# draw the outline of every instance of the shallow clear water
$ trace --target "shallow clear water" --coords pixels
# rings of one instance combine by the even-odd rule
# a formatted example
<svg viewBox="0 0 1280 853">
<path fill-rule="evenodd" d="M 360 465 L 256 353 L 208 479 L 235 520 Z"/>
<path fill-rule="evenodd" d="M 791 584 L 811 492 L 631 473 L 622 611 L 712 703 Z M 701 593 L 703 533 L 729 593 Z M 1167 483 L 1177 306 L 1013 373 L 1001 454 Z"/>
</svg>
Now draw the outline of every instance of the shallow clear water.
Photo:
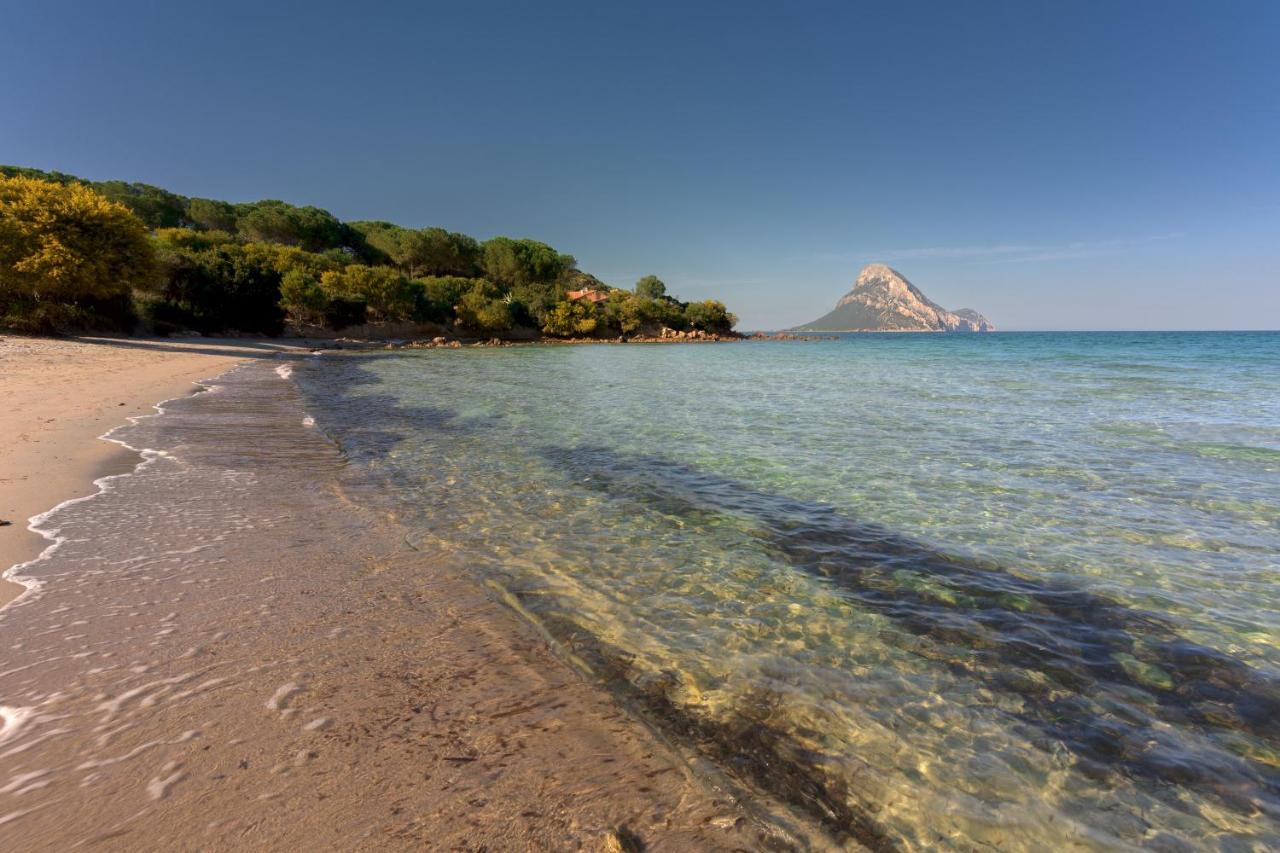
<svg viewBox="0 0 1280 853">
<path fill-rule="evenodd" d="M 1280 841 L 1280 333 L 1004 333 L 978 336 L 866 335 L 831 342 L 433 350 L 330 358 L 297 370 L 312 413 L 426 547 L 446 552 L 509 591 L 592 670 L 733 773 L 794 802 L 836 833 L 888 846 L 1023 849 L 1117 847 L 1267 849 Z"/>
</svg>

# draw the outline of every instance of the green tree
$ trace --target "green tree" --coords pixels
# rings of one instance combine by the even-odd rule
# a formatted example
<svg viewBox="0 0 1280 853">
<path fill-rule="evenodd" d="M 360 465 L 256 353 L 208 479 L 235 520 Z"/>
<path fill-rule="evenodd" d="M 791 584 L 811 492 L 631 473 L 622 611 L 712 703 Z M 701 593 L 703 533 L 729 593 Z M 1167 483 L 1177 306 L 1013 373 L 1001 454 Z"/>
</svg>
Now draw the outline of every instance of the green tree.
<svg viewBox="0 0 1280 853">
<path fill-rule="evenodd" d="M 488 279 L 505 288 L 509 288 L 533 283 L 552 283 L 576 266 L 576 261 L 572 256 L 559 253 L 547 244 L 532 240 L 496 237 L 483 244 L 482 266 Z"/>
<path fill-rule="evenodd" d="M 228 232 L 215 230 L 197 231 L 185 228 L 166 228 L 155 231 L 154 238 L 157 248 L 164 250 L 189 251 L 200 251 L 227 244 L 233 244 L 238 242 L 236 237 Z"/>
<path fill-rule="evenodd" d="M 707 332 L 718 333 L 728 333 L 737 322 L 737 317 L 727 311 L 726 307 L 721 302 L 713 300 L 707 300 L 702 302 L 689 303 L 684 309 L 684 318 L 689 327 Z"/>
<path fill-rule="evenodd" d="M 225 244 L 195 252 L 171 248 L 160 253 L 165 276 L 154 303 L 148 308 L 154 321 L 195 329 L 205 333 L 233 330 L 274 335 L 283 329 L 284 313 L 280 306 L 281 275 L 268 255 L 252 252 L 248 247 L 237 244 Z"/>
<path fill-rule="evenodd" d="M 406 320 L 412 316 L 416 302 L 416 290 L 404 276 L 394 269 L 353 264 L 341 270 L 331 270 L 323 273 L 320 280 L 321 287 L 331 297 L 363 300 L 376 319 L 391 321 Z"/>
<path fill-rule="evenodd" d="M 543 327 L 543 332 L 554 337 L 570 337 L 593 334 L 600 328 L 602 319 L 599 309 L 592 303 L 581 300 L 558 302 L 550 313 Z"/>
<path fill-rule="evenodd" d="M 0 178 L 0 303 L 77 303 L 127 296 L 131 289 L 152 285 L 156 271 L 155 254 L 143 223 L 124 205 L 111 201 L 84 185 L 75 183 L 59 184 L 24 177 Z"/>
<path fill-rule="evenodd" d="M 386 221 L 360 221 L 349 223 L 349 227 L 360 234 L 366 243 L 373 251 L 374 256 L 380 263 L 393 263 L 408 272 L 405 241 L 410 230 Z"/>
<path fill-rule="evenodd" d="M 120 181 L 106 181 L 92 184 L 92 188 L 107 198 L 122 204 L 131 210 L 151 229 L 174 227 L 181 225 L 184 220 L 186 205 L 185 198 L 158 187 L 140 183 L 128 183 Z"/>
<path fill-rule="evenodd" d="M 293 268 L 283 275 L 280 288 L 281 296 L 281 304 L 291 315 L 304 322 L 314 323 L 321 319 L 329 306 L 329 298 L 317 279 L 301 268 Z"/>
<path fill-rule="evenodd" d="M 635 289 L 636 295 L 646 299 L 655 300 L 661 299 L 665 297 L 667 293 L 666 286 L 659 278 L 653 275 L 646 275 L 638 280 Z"/>
<path fill-rule="evenodd" d="M 342 248 L 347 242 L 347 232 L 340 221 L 329 212 L 315 207 L 297 207 L 278 200 L 265 200 L 236 206 L 237 226 L 240 234 L 247 239 L 296 246 L 308 251 L 317 252 L 332 248 Z"/>
<path fill-rule="evenodd" d="M 360 323 L 369 314 L 380 319 L 452 320 L 486 332 L 517 326 L 561 329 L 563 334 L 631 333 L 660 326 L 728 330 L 735 320 L 719 302 L 686 305 L 667 295 L 664 283 L 650 275 L 637 282 L 634 294 L 613 289 L 578 268 L 574 258 L 536 240 L 497 237 L 481 244 L 469 236 L 439 228 L 407 229 L 385 221 L 343 223 L 327 211 L 270 200 L 238 205 L 211 199 L 187 198 L 147 184 L 110 181 L 96 184 L 62 173 L 0 165 L 0 175 L 114 198 L 155 233 L 130 270 L 105 272 L 119 252 L 78 249 L 93 242 L 95 229 L 65 228 L 61 240 L 40 238 L 28 258 L 33 221 L 19 227 L 12 211 L 0 234 L 0 287 L 0 312 L 18 303 L 56 305 L 99 312 L 113 299 L 127 320 L 131 291 L 147 290 L 146 255 L 148 245 L 161 271 L 148 305 L 172 322 L 203 330 L 232 329 L 269 331 L 280 326 L 280 289 L 291 312 L 313 316 L 318 310 L 317 286 L 328 302 L 322 314 L 333 326 Z M 611 298 L 604 304 L 565 304 L 569 290 L 609 290 Z M 58 215 L 47 217 L 40 227 L 60 228 Z M 68 295 L 52 302 L 48 295 L 60 289 Z"/>
<path fill-rule="evenodd" d="M 454 276 L 434 276 L 417 280 L 421 287 L 421 300 L 415 312 L 415 319 L 442 323 L 455 319 L 457 307 L 465 294 L 477 285 L 477 279 Z"/>
<path fill-rule="evenodd" d="M 450 232 L 437 226 L 407 233 L 404 242 L 405 262 L 413 275 L 471 277 L 478 271 L 480 255 L 479 243 L 467 235 Z"/>
<path fill-rule="evenodd" d="M 386 221 L 353 222 L 351 227 L 363 235 L 364 239 L 389 262 L 399 267 L 411 277 L 434 276 L 449 276 L 472 277 L 479 271 L 480 245 L 471 237 L 434 227 L 417 230 L 406 229 Z"/>
<path fill-rule="evenodd" d="M 282 276 L 294 269 L 299 269 L 318 279 L 325 271 L 340 270 L 351 264 L 351 258 L 341 251 L 332 250 L 321 253 L 310 252 L 291 246 L 260 242 L 242 244 L 245 253 L 276 269 Z"/>
<path fill-rule="evenodd" d="M 200 229 L 233 233 L 237 230 L 235 206 L 223 201 L 199 198 L 192 198 L 187 201 L 184 216 L 185 221 Z"/>
<path fill-rule="evenodd" d="M 636 295 L 622 290 L 615 290 L 611 292 L 609 300 L 604 303 L 604 315 L 606 324 L 624 334 L 635 333 L 651 322 L 646 309 L 652 304 L 652 300 L 643 299 Z"/>
<path fill-rule="evenodd" d="M 463 327 L 484 332 L 496 332 L 507 331 L 512 327 L 514 319 L 511 304 L 505 300 L 501 289 L 489 281 L 481 279 L 475 281 L 473 287 L 461 296 L 456 312 L 458 321 Z"/>
<path fill-rule="evenodd" d="M 5 165 L 0 165 L 0 176 L 9 177 L 25 177 L 47 182 L 64 184 L 73 183 L 86 184 L 90 183 L 75 176 L 55 171 L 47 171 L 26 167 L 21 167 Z"/>
</svg>

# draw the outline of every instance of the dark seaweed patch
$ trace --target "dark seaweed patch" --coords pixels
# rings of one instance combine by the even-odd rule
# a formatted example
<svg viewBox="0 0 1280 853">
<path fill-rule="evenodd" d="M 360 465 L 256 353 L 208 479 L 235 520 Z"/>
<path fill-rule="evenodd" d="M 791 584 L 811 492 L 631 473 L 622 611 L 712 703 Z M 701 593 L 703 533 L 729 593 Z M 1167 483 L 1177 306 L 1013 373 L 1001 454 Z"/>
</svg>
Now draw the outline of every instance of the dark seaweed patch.
<svg viewBox="0 0 1280 853">
<path fill-rule="evenodd" d="M 1280 810 L 1276 767 L 1224 751 L 1252 738 L 1273 751 L 1280 737 L 1280 690 L 1276 682 L 1229 655 L 1187 640 L 1162 618 L 1076 587 L 1023 577 L 1004 566 L 949 553 L 879 525 L 859 521 L 823 504 L 767 492 L 663 458 L 623 454 L 601 447 L 549 447 L 539 450 L 551 470 L 566 476 L 576 485 L 690 526 L 734 517 L 755 545 L 795 569 L 826 580 L 865 608 L 889 617 L 897 629 L 885 637 L 957 674 L 1022 699 L 1017 719 L 1046 750 L 1062 743 L 1077 756 L 1077 768 L 1104 783 L 1120 774 L 1136 780 L 1177 808 L 1186 808 L 1176 793 L 1179 787 L 1194 789 L 1247 814 Z M 637 687 L 625 655 L 577 633 L 574 650 L 595 649 L 588 655 L 600 674 L 717 762 L 814 814 L 830 830 L 875 846 L 892 847 L 868 807 L 854 806 L 851 792 L 823 766 L 822 756 L 806 755 L 767 710 L 780 700 L 761 690 L 726 720 L 710 721 L 684 711 L 657 679 Z M 488 433 L 496 441 L 505 440 L 494 419 L 465 419 L 443 408 L 404 405 L 389 395 L 359 396 L 350 393 L 367 381 L 360 357 L 329 373 L 323 411 L 362 458 L 373 461 L 411 432 L 429 431 L 452 437 Z M 555 631 L 577 632 L 574 627 L 556 624 L 536 595 L 526 602 Z"/>
<path fill-rule="evenodd" d="M 604 448 L 545 448 L 542 453 L 554 467 L 569 471 L 578 485 L 684 520 L 716 512 L 750 520 L 753 536 L 777 558 L 806 573 L 828 579 L 862 605 L 888 617 L 906 633 L 925 642 L 917 648 L 952 671 L 1023 698 L 1021 719 L 1076 752 L 1085 768 L 1103 776 L 1115 773 L 1198 789 L 1245 813 L 1276 808 L 1280 784 L 1275 769 L 1208 746 L 1188 754 L 1186 742 L 1173 743 L 1157 722 L 1206 735 L 1242 733 L 1274 745 L 1280 737 L 1280 685 L 1231 656 L 1183 638 L 1160 618 L 1078 588 L 1021 577 L 996 564 L 945 553 L 878 525 L 853 520 L 829 506 L 764 492 L 707 472 L 659 458 L 621 455 Z M 1135 690 L 1153 700 L 1143 709 L 1129 702 Z M 1112 700 L 1104 711 L 1098 701 L 1103 695 Z"/>
<path fill-rule="evenodd" d="M 537 597 L 520 597 L 553 635 L 572 639 L 573 655 L 587 662 L 594 675 L 630 701 L 634 709 L 694 747 L 725 770 L 813 816 L 836 841 L 854 840 L 869 850 L 891 852 L 899 848 L 875 818 L 870 808 L 858 805 L 845 780 L 824 770 L 822 757 L 798 749 L 785 726 L 774 722 L 773 710 L 782 702 L 778 695 L 761 686 L 741 702 L 726 719 L 715 719 L 694 713 L 671 697 L 677 678 L 669 672 L 653 679 L 634 672 L 631 655 L 594 636 L 584 636 L 576 625 L 543 610 Z"/>
</svg>

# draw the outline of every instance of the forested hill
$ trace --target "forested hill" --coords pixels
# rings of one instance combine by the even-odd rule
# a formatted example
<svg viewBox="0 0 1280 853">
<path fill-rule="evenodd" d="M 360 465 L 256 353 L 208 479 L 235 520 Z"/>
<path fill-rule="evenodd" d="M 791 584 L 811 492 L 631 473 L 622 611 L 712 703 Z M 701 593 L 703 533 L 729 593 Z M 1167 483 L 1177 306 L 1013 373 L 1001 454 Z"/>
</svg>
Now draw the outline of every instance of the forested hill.
<svg viewBox="0 0 1280 853">
<path fill-rule="evenodd" d="M 661 328 L 727 333 L 736 320 L 719 301 L 681 303 L 655 276 L 645 276 L 630 291 L 612 287 L 579 269 L 575 258 L 539 241 L 498 236 L 484 241 L 438 227 L 412 229 L 381 221 L 343 222 L 326 210 L 274 200 L 240 203 L 183 196 L 155 186 L 119 181 L 87 181 L 68 174 L 0 165 L 0 326 L 41 332 L 64 328 L 139 328 L 164 334 L 185 329 L 208 333 L 235 331 L 276 335 L 290 325 L 300 331 L 343 328 L 371 323 L 428 323 L 472 335 L 541 334 L 554 337 L 609 336 L 655 333 Z"/>
</svg>

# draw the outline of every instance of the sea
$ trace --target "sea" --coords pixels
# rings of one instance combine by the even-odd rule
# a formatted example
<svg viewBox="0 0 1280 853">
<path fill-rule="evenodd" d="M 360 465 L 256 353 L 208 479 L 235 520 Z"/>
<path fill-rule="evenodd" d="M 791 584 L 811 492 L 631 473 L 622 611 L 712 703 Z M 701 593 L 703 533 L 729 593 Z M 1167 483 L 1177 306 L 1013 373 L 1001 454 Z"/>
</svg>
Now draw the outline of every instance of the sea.
<svg viewBox="0 0 1280 853">
<path fill-rule="evenodd" d="M 866 334 L 811 341 L 433 349 L 323 355 L 294 369 L 310 418 L 347 455 L 351 493 L 403 521 L 412 546 L 456 563 L 542 629 L 564 657 L 723 778 L 794 808 L 835 840 L 880 849 L 1047 849 L 1280 850 L 1280 333 L 1000 333 L 976 335 Z"/>
</svg>

